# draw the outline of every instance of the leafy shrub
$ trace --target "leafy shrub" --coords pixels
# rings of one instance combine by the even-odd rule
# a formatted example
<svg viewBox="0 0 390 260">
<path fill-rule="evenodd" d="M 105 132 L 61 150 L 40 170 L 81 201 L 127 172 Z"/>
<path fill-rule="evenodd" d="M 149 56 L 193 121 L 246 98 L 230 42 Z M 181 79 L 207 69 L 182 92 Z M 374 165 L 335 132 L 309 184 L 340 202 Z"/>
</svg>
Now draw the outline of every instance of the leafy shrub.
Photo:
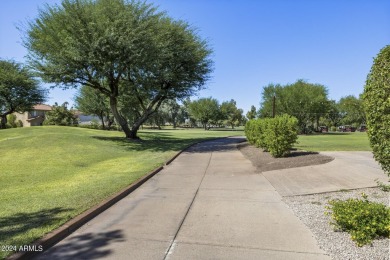
<svg viewBox="0 0 390 260">
<path fill-rule="evenodd" d="M 381 50 L 375 59 L 373 65 L 369 74 L 368 74 L 363 96 L 364 106 L 367 119 L 367 131 L 375 159 L 380 163 L 384 171 L 390 176 L 390 97 L 390 44 Z"/>
<path fill-rule="evenodd" d="M 73 126 L 78 125 L 78 121 L 76 115 L 75 115 L 73 110 L 69 110 L 67 107 L 67 102 L 64 103 L 64 104 L 60 106 L 56 104 L 52 107 L 52 110 L 47 112 L 45 120 L 43 124 L 46 125 L 54 125 L 69 126 Z"/>
<path fill-rule="evenodd" d="M 277 157 L 281 157 L 285 156 L 289 154 L 290 150 L 297 139 L 298 129 L 298 120 L 294 117 L 287 115 L 282 115 L 271 119 L 267 119 L 267 122 L 264 133 L 264 142 L 268 151 L 269 151 L 272 156 Z"/>
<path fill-rule="evenodd" d="M 336 126 L 331 126 L 330 131 L 332 132 L 336 132 L 337 130 Z"/>
<path fill-rule="evenodd" d="M 269 124 L 270 123 L 272 119 L 268 118 L 266 118 L 258 120 L 257 126 L 258 132 L 259 130 L 259 135 L 256 141 L 255 145 L 265 150 L 267 150 L 269 149 L 268 144 L 266 141 L 266 134 Z"/>
<path fill-rule="evenodd" d="M 12 114 L 8 114 L 10 115 L 7 115 L 7 123 L 9 128 L 16 128 L 17 126 L 16 119 L 17 119 L 16 115 Z"/>
<path fill-rule="evenodd" d="M 258 119 L 251 120 L 247 122 L 245 129 L 245 133 L 249 143 L 251 144 L 269 151 L 274 157 L 281 157 L 287 155 L 297 139 L 298 127 L 298 120 L 294 117 L 285 115 L 281 116 L 278 116 L 274 118 Z"/>
<path fill-rule="evenodd" d="M 333 221 L 330 223 L 338 230 L 346 231 L 351 235 L 351 239 L 356 242 L 359 247 L 372 242 L 372 240 L 378 237 L 389 237 L 390 233 L 390 209 L 384 205 L 379 203 L 370 202 L 365 194 L 362 194 L 364 199 L 349 199 L 345 201 L 335 200 L 329 201 L 328 211 L 325 213 L 331 216 Z"/>
<path fill-rule="evenodd" d="M 254 136 L 255 126 L 255 124 L 256 120 L 254 119 L 246 122 L 244 131 L 247 139 L 250 144 L 254 145 L 256 140 Z"/>
<path fill-rule="evenodd" d="M 98 127 L 100 126 L 94 124 L 90 123 L 91 124 L 80 124 L 77 126 L 81 128 L 94 129 L 102 129 Z"/>
</svg>

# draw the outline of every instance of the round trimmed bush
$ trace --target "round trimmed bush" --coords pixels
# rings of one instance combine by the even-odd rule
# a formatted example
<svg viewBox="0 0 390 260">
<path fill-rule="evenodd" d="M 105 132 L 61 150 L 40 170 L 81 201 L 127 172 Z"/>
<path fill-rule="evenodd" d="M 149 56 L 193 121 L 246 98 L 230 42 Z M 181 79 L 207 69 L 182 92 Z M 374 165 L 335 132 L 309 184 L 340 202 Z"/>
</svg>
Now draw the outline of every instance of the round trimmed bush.
<svg viewBox="0 0 390 260">
<path fill-rule="evenodd" d="M 367 131 L 375 159 L 380 163 L 384 171 L 390 176 L 390 44 L 382 49 L 374 60 L 374 62 L 370 72 L 367 77 L 366 83 L 363 96 L 364 104 L 367 120 Z"/>
<path fill-rule="evenodd" d="M 277 157 L 282 157 L 288 155 L 294 143 L 296 143 L 298 130 L 298 120 L 294 117 L 287 115 L 283 115 L 273 118 L 255 119 L 247 121 L 245 128 L 245 132 L 248 142 L 269 152 L 272 156 Z"/>
</svg>

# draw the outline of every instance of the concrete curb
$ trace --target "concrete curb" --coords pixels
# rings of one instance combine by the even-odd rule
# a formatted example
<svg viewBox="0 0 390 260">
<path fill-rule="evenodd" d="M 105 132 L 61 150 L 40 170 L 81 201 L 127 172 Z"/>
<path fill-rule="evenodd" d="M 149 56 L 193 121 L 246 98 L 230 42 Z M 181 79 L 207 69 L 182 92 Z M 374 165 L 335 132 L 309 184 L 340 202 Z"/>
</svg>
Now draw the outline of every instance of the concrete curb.
<svg viewBox="0 0 390 260">
<path fill-rule="evenodd" d="M 28 246 L 35 250 L 29 251 L 18 252 L 13 254 L 6 258 L 8 260 L 19 260 L 30 259 L 45 251 L 59 242 L 68 236 L 83 225 L 131 193 L 164 168 L 164 166 L 162 166 L 155 169 L 134 183 L 115 194 L 104 200 L 102 202 L 72 219 L 67 222 L 58 228 L 50 232 L 40 239 Z M 182 153 L 191 147 L 200 143 L 232 137 L 230 136 L 226 137 L 223 137 L 200 141 L 189 145 L 180 151 L 165 163 L 164 165 L 169 165 L 173 161 Z M 38 249 L 43 248 L 43 251 Z"/>
</svg>

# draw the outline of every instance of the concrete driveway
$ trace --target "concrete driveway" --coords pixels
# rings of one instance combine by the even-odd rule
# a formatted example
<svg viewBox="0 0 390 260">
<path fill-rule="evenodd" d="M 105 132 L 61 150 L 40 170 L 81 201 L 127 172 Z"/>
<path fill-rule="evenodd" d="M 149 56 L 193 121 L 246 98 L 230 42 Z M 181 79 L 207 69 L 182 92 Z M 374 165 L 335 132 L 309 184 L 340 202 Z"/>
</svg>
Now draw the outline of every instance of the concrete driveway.
<svg viewBox="0 0 390 260">
<path fill-rule="evenodd" d="M 326 164 L 288 169 L 263 172 L 263 174 L 278 192 L 282 196 L 300 195 L 318 193 L 360 188 L 373 187 L 377 186 L 376 180 L 386 183 L 389 179 L 378 164 L 373 158 L 372 152 L 320 152 L 322 154 L 333 157 L 334 160 Z"/>
</svg>

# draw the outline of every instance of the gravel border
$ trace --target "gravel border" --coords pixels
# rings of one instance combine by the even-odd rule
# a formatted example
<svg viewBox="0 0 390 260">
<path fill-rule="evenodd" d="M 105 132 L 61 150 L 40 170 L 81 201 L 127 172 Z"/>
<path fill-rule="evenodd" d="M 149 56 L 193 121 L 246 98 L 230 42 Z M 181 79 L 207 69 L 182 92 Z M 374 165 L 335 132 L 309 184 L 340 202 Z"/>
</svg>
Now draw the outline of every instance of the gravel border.
<svg viewBox="0 0 390 260">
<path fill-rule="evenodd" d="M 300 220 L 311 230 L 319 245 L 332 259 L 338 259 L 342 260 L 349 259 L 353 260 L 364 259 L 373 259 L 390 260 L 390 239 L 375 239 L 372 244 L 359 247 L 350 239 L 350 235 L 345 232 L 335 232 L 330 224 L 331 218 L 325 214 L 327 204 L 329 200 L 337 199 L 344 200 L 351 198 L 361 198 L 362 193 L 367 194 L 369 201 L 382 203 L 386 205 L 390 205 L 390 193 L 384 192 L 378 188 L 366 188 L 360 189 L 325 193 L 309 195 L 283 197 L 283 200 Z"/>
</svg>

